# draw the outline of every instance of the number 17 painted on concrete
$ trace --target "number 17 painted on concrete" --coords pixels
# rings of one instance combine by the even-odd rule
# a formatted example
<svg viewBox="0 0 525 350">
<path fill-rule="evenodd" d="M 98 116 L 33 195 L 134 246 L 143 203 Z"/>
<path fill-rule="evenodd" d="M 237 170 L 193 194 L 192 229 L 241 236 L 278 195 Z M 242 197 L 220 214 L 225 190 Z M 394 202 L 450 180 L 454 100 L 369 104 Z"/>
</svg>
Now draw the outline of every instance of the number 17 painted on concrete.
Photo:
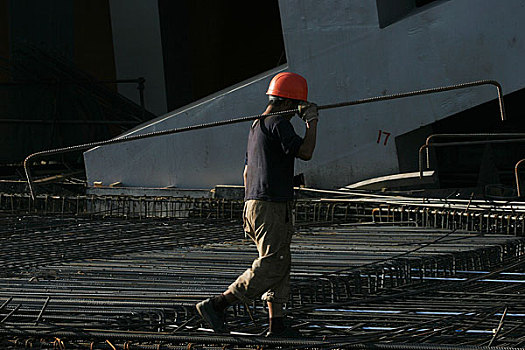
<svg viewBox="0 0 525 350">
<path fill-rule="evenodd" d="M 391 134 L 390 132 L 382 131 L 384 130 L 379 130 L 378 133 L 377 144 L 381 143 L 381 139 L 383 138 L 384 139 L 383 144 L 385 146 L 386 146 L 389 138 Z M 384 137 L 383 136 L 384 134 Z"/>
</svg>

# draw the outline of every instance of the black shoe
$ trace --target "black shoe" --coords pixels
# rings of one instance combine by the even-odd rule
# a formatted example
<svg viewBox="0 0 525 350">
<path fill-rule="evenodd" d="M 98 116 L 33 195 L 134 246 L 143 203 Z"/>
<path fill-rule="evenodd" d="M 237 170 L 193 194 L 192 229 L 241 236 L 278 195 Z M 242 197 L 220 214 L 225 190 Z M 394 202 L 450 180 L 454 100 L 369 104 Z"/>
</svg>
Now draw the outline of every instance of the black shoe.
<svg viewBox="0 0 525 350">
<path fill-rule="evenodd" d="M 210 326 L 215 332 L 227 332 L 227 329 L 225 325 L 225 313 L 216 311 L 210 298 L 202 301 L 195 305 L 198 312 L 201 316 Z"/>
<path fill-rule="evenodd" d="M 290 327 L 286 327 L 280 332 L 275 332 L 270 330 L 266 333 L 265 337 L 270 338 L 297 338 L 302 337 L 301 333 L 298 331 Z"/>
</svg>

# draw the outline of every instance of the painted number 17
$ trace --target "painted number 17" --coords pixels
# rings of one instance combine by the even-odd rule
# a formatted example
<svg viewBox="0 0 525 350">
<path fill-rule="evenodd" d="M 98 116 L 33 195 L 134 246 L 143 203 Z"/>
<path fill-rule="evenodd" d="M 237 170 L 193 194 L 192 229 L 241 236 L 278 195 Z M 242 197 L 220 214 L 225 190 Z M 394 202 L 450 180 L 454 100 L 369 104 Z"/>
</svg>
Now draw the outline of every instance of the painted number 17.
<svg viewBox="0 0 525 350">
<path fill-rule="evenodd" d="M 382 131 L 384 130 L 379 130 L 378 133 L 377 143 L 380 144 L 382 139 L 383 141 L 383 145 L 386 146 L 389 138 L 391 134 L 390 132 Z"/>
</svg>

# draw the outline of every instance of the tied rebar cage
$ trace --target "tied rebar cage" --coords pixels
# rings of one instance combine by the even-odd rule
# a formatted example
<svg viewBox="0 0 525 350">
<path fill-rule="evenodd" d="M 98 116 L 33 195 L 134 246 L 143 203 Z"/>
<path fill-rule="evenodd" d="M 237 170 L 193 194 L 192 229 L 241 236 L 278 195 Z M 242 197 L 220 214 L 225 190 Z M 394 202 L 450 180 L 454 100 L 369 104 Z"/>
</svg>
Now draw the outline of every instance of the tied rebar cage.
<svg viewBox="0 0 525 350">
<path fill-rule="evenodd" d="M 369 223 L 414 226 L 488 233 L 503 233 L 524 236 L 525 232 L 525 207 L 520 202 L 503 206 L 489 202 L 469 203 L 439 200 L 433 203 L 415 199 L 385 202 L 385 198 L 378 199 L 356 200 L 335 199 L 323 200 L 296 200 L 294 207 L 294 220 L 297 225 L 310 225 L 318 223 Z M 89 217 L 144 218 L 187 218 L 242 219 L 243 201 L 234 199 L 192 198 L 114 196 L 62 196 L 40 195 L 33 200 L 28 194 L 0 194 L 0 214 L 27 214 Z"/>
<path fill-rule="evenodd" d="M 245 249 L 252 245 L 243 238 L 239 221 L 192 219 L 57 218 L 46 216 L 17 216 L 1 230 L 1 237 L 8 238 L 11 245 L 2 244 L 0 259 L 10 273 L 0 277 L 0 332 L 5 339 L 49 349 L 58 337 L 67 348 L 82 348 L 88 344 L 100 345 L 107 340 L 122 347 L 133 344 L 138 349 L 164 345 L 168 348 L 188 347 L 189 342 L 207 348 L 219 344 L 240 348 L 253 348 L 260 344 L 310 348 L 346 348 L 347 341 L 367 343 L 391 336 L 402 344 L 422 340 L 422 332 L 413 332 L 414 327 L 423 330 L 425 324 L 433 322 L 447 327 L 434 330 L 427 329 L 424 335 L 438 345 L 447 343 L 447 338 L 461 328 L 463 333 L 452 338 L 464 344 L 483 344 L 483 339 L 475 335 L 498 322 L 504 307 L 490 304 L 491 293 L 504 293 L 513 307 L 509 322 L 514 327 L 520 324 L 519 309 L 524 302 L 511 291 L 519 291 L 523 273 L 512 274 L 523 265 L 524 241 L 509 235 L 481 235 L 421 227 L 343 223 L 301 225 L 293 242 L 292 292 L 285 311 L 303 335 L 302 339 L 267 340 L 256 336 L 265 328 L 266 309 L 260 300 L 250 305 L 237 305 L 228 312 L 231 326 L 245 334 L 210 334 L 200 329 L 202 325 L 195 313 L 194 304 L 211 293 L 217 293 L 250 263 L 254 254 Z M 511 332 L 518 343 L 525 333 L 503 327 L 503 334 Z M 465 332 L 467 324 L 475 333 Z"/>
<path fill-rule="evenodd" d="M 8 194 L 0 193 L 0 213 L 18 214 L 28 214 L 91 217 L 141 218 L 228 218 L 233 219 L 241 217 L 243 201 L 205 198 L 188 198 L 156 197 L 108 196 L 65 196 L 39 195 L 33 200 L 30 196 L 23 194 Z"/>
<path fill-rule="evenodd" d="M 481 211 L 454 209 L 444 209 L 416 208 L 408 206 L 388 206 L 376 208 L 373 213 L 373 221 L 379 223 L 404 223 L 408 222 L 419 226 L 428 227 L 450 229 L 454 229 L 477 232 L 490 233 L 501 233 L 512 234 L 521 236 L 525 235 L 525 214 L 521 213 L 514 213 L 506 211 L 494 210 Z"/>
<path fill-rule="evenodd" d="M 494 206 L 481 201 L 446 201 L 367 194 L 347 194 L 345 198 L 298 199 L 295 203 L 294 218 L 297 232 L 292 241 L 292 289 L 284 311 L 292 325 L 302 336 L 298 339 L 269 339 L 259 336 L 267 326 L 267 306 L 259 299 L 248 305 L 238 304 L 228 310 L 229 326 L 238 333 L 213 334 L 195 313 L 194 303 L 223 291 L 257 256 L 253 243 L 244 237 L 241 221 L 243 205 L 241 200 L 203 198 L 60 196 L 38 196 L 34 202 L 30 196 L 2 194 L 0 198 L 0 331 L 1 345 L 5 347 L 71 348 L 174 349 L 191 347 L 252 349 L 262 345 L 304 349 L 364 347 L 377 348 L 391 346 L 401 348 L 463 346 L 504 346 L 515 348 L 525 345 L 525 304 L 521 292 L 525 277 L 522 271 L 525 255 L 521 207 L 516 203 Z"/>
</svg>

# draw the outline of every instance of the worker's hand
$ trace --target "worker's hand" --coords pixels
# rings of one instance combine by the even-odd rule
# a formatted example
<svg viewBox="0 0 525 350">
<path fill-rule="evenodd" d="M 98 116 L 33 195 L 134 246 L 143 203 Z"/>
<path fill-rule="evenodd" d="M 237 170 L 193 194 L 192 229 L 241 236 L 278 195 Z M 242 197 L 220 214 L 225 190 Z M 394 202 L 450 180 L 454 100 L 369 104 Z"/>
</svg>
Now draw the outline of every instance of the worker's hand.
<svg viewBox="0 0 525 350">
<path fill-rule="evenodd" d="M 304 121 L 308 123 L 319 119 L 318 107 L 315 103 L 303 102 L 298 106 L 299 111 L 299 115 Z"/>
</svg>

